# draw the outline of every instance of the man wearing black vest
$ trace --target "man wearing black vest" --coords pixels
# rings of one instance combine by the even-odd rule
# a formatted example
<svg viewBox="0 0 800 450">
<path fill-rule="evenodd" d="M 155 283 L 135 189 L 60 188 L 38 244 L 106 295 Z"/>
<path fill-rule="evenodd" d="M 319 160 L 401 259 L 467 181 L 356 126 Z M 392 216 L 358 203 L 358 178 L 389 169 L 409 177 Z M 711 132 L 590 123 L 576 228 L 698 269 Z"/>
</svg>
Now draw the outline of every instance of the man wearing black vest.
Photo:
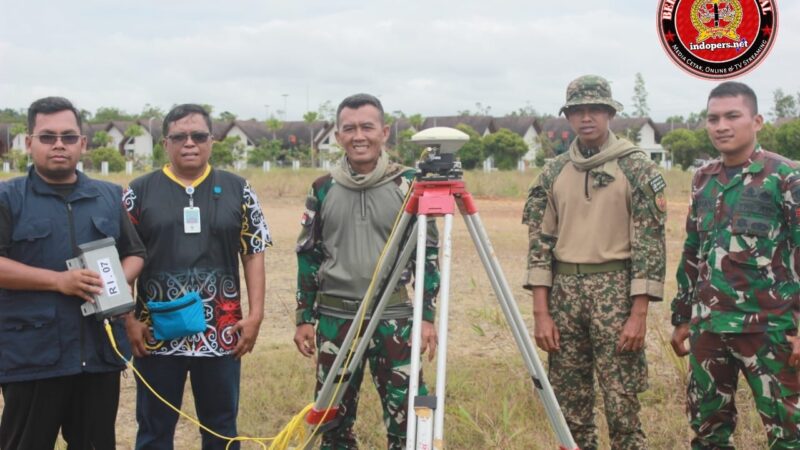
<svg viewBox="0 0 800 450">
<path fill-rule="evenodd" d="M 25 144 L 34 164 L 25 176 L 0 183 L 0 379 L 4 400 L 0 431 L 0 449 L 53 449 L 60 429 L 69 449 L 115 449 L 115 421 L 119 399 L 120 371 L 125 367 L 110 345 L 102 325 L 94 316 L 83 317 L 80 306 L 101 291 L 103 283 L 97 273 L 87 269 L 67 271 L 65 261 L 78 255 L 78 245 L 109 237 L 115 238 L 128 283 L 132 283 L 143 266 L 144 248 L 120 202 L 122 190 L 119 186 L 91 179 L 75 169 L 86 146 L 86 137 L 81 134 L 81 118 L 76 108 L 65 98 L 49 97 L 35 101 L 28 110 L 28 133 Z M 122 324 L 114 322 L 112 329 L 123 353 L 130 353 Z"/>
</svg>

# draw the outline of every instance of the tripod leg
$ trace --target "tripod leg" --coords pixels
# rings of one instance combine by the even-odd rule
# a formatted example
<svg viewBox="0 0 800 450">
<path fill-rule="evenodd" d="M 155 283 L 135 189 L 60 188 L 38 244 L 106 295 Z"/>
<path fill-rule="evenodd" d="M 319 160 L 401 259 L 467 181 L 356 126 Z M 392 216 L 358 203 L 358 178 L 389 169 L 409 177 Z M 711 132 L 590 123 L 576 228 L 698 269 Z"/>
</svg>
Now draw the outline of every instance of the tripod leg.
<svg viewBox="0 0 800 450">
<path fill-rule="evenodd" d="M 556 398 L 520 313 L 484 228 L 477 213 L 465 214 L 464 218 L 468 229 L 511 330 L 524 361 L 536 387 L 554 431 L 562 447 L 566 449 L 575 449 L 576 445 L 560 409 Z"/>
<path fill-rule="evenodd" d="M 415 292 L 413 306 L 412 333 L 411 340 L 412 341 L 409 383 L 407 395 L 408 403 L 406 445 L 407 450 L 414 450 L 416 441 L 416 426 L 417 419 L 414 407 L 419 388 L 419 374 L 420 368 L 422 313 L 423 305 L 427 228 L 427 216 L 423 214 L 418 214 L 417 221 L 416 264 L 414 281 L 415 285 Z"/>
<path fill-rule="evenodd" d="M 444 448 L 444 429 L 446 366 L 448 338 L 449 298 L 451 275 L 452 243 L 451 234 L 453 219 L 453 214 L 445 214 L 444 219 L 444 227 L 442 241 L 441 278 L 439 294 L 439 309 L 437 370 L 436 375 L 436 405 L 434 423 L 433 448 L 438 450 Z"/>
</svg>

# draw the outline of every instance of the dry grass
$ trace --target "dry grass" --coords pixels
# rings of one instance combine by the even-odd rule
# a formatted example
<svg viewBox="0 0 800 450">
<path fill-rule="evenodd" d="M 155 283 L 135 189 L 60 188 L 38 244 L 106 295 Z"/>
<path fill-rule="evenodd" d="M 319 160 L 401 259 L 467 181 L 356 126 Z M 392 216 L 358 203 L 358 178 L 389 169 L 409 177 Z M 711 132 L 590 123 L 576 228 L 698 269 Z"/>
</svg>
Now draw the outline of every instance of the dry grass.
<svg viewBox="0 0 800 450">
<path fill-rule="evenodd" d="M 462 220 L 454 220 L 454 245 L 447 394 L 446 435 L 448 449 L 551 449 L 557 446 L 541 404 L 533 391 L 531 383 Z M 274 171 L 267 174 L 255 171 L 245 174 L 258 191 L 276 243 L 267 253 L 267 310 L 256 350 L 244 359 L 239 423 L 240 433 L 252 436 L 272 436 L 296 413 L 313 400 L 314 364 L 297 353 L 292 342 L 295 275 L 294 243 L 307 187 L 318 171 Z M 642 394 L 642 419 L 652 449 L 688 448 L 690 434 L 684 412 L 685 361 L 674 357 L 668 343 L 671 330 L 669 323 L 669 301 L 651 304 L 648 339 L 650 389 Z M 534 175 L 515 173 L 467 173 L 467 186 L 477 196 L 483 222 L 528 325 L 532 327 L 530 295 L 519 287 L 524 276 L 527 241 L 526 229 L 519 223 L 524 194 Z M 683 224 L 688 204 L 689 174 L 674 171 L 667 174 L 669 207 L 667 234 L 668 268 L 665 298 L 670 299 L 676 291 L 674 275 L 684 235 Z M 386 448 L 379 402 L 368 376 L 364 381 L 357 429 L 363 449 Z M 738 448 L 766 448 L 762 429 L 745 384 L 742 380 L 739 396 L 740 423 L 734 439 Z M 135 383 L 129 373 L 123 383 L 117 426 L 119 449 L 132 449 L 136 426 L 134 417 Z M 199 449 L 199 437 L 195 426 L 181 419 L 176 438 L 176 449 Z M 609 448 L 601 407 L 597 409 L 602 448 Z M 183 409 L 192 412 L 191 396 L 187 391 Z M 433 385 L 431 365 L 425 365 L 427 383 Z M 127 178 L 116 176 L 111 179 L 125 185 Z M 258 448 L 251 444 L 243 448 Z"/>
</svg>

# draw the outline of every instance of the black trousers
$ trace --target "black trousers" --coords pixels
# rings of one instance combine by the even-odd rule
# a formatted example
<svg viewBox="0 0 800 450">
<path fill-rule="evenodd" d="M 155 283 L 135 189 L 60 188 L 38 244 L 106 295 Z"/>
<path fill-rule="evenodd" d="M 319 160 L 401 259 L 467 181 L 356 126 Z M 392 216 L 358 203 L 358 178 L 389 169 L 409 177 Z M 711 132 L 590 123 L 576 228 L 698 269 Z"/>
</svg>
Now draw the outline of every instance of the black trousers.
<svg viewBox="0 0 800 450">
<path fill-rule="evenodd" d="M 69 450 L 115 450 L 115 425 L 120 389 L 120 371 L 102 373 L 89 373 L 31 381 L 6 383 L 1 386 L 5 404 L 0 421 L 0 450 L 53 450 L 60 429 Z"/>
</svg>

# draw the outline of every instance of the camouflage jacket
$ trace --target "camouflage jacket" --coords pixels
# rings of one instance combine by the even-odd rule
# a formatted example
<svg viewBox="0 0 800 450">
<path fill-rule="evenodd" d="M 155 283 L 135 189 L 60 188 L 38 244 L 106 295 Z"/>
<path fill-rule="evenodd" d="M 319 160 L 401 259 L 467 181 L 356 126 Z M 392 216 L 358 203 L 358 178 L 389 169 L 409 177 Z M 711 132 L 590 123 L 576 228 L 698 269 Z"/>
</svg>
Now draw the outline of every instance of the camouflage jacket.
<svg viewBox="0 0 800 450">
<path fill-rule="evenodd" d="M 663 285 L 665 270 L 665 245 L 664 224 L 666 216 L 665 183 L 656 165 L 642 152 L 638 151 L 616 160 L 629 185 L 630 198 L 618 200 L 629 203 L 628 211 L 629 217 L 624 221 L 630 230 L 628 243 L 623 243 L 623 248 L 629 248 L 631 271 L 630 296 L 647 295 L 653 300 L 660 300 L 663 296 Z M 560 229 L 562 222 L 554 200 L 554 185 L 565 166 L 571 163 L 568 154 L 562 154 L 547 164 L 538 178 L 532 185 L 523 211 L 523 221 L 529 228 L 528 279 L 524 286 L 527 290 L 537 286 L 551 286 L 554 258 L 553 251 L 560 239 L 569 239 L 569 236 L 559 236 L 558 232 L 547 232 L 543 222 L 548 214 L 555 214 L 556 228 Z M 595 189 L 609 189 L 603 185 L 610 182 L 595 175 L 594 171 L 589 171 L 586 182 L 592 184 Z M 586 223 L 586 234 L 609 223 Z M 580 190 L 589 189 L 588 184 L 573 187 Z M 557 209 L 553 212 L 547 212 L 548 208 Z"/>
<path fill-rule="evenodd" d="M 339 205 L 340 212 L 326 214 L 325 206 L 333 203 L 336 196 L 345 197 L 349 194 L 346 188 L 337 184 L 329 174 L 318 178 L 312 185 L 306 201 L 306 209 L 301 222 L 303 227 L 299 236 L 296 251 L 298 260 L 296 324 L 309 323 L 314 324 L 319 313 L 318 294 L 325 294 L 353 301 L 361 301 L 365 293 L 381 250 L 389 235 L 396 216 L 414 177 L 415 170 L 410 169 L 382 188 L 397 191 L 379 199 L 369 199 L 371 187 L 364 191 L 358 204 L 343 208 Z M 428 222 L 428 241 L 426 245 L 426 258 L 423 320 L 434 322 L 435 312 L 434 300 L 439 286 L 438 253 L 438 236 L 434 220 Z M 412 256 L 396 287 L 396 293 L 406 294 L 406 287 L 414 274 L 415 256 Z M 387 307 L 384 317 L 399 314 L 411 317 L 410 304 Z M 334 238 L 344 242 L 326 242 L 325 236 L 341 227 L 349 227 L 354 233 L 341 233 Z M 338 317 L 353 317 L 342 310 Z M 326 223 L 326 216 L 330 218 L 335 223 Z"/>
<path fill-rule="evenodd" d="M 800 286 L 797 275 L 798 249 L 800 242 L 800 175 L 793 162 L 773 153 L 757 148 L 739 173 L 729 180 L 720 160 L 716 160 L 700 168 L 693 178 L 691 203 L 686 223 L 687 236 L 677 274 L 678 292 L 672 303 L 673 325 L 690 322 L 701 329 L 719 333 L 743 333 L 796 328 Z"/>
</svg>

